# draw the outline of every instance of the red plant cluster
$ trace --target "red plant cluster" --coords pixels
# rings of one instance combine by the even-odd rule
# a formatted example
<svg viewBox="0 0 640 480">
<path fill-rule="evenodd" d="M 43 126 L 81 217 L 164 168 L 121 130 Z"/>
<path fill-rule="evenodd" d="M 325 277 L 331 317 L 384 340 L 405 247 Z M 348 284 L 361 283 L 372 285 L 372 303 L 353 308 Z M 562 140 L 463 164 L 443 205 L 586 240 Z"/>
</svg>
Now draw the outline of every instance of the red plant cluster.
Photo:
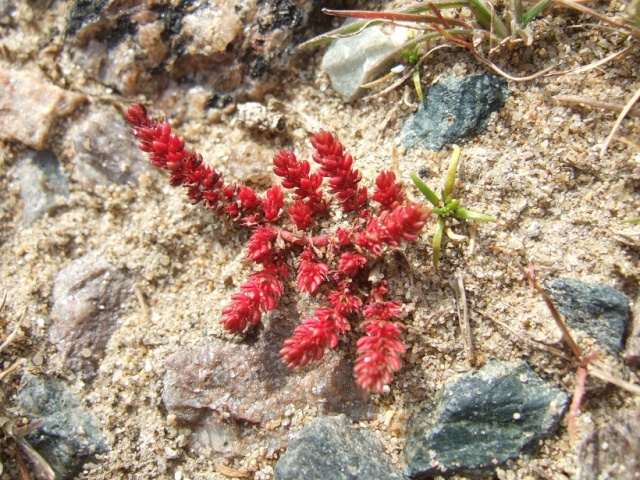
<svg viewBox="0 0 640 480">
<path fill-rule="evenodd" d="M 289 367 L 303 366 L 322 358 L 326 349 L 335 348 L 354 321 L 360 321 L 359 328 L 365 335 L 358 341 L 358 357 L 354 368 L 357 384 L 366 391 L 379 392 L 392 381 L 393 374 L 401 368 L 400 354 L 406 351 L 401 339 L 403 326 L 397 319 L 403 310 L 398 302 L 385 300 L 388 288 L 384 281 L 371 285 L 367 278 L 370 265 L 387 249 L 415 240 L 431 211 L 421 204 L 408 202 L 393 172 L 383 172 L 378 176 L 373 194 L 359 184 L 362 174 L 352 166 L 353 160 L 331 133 L 322 130 L 310 139 L 314 148 L 313 161 L 320 166 L 314 173 L 308 161 L 298 159 L 294 153 L 282 150 L 273 159 L 275 174 L 282 179 L 281 185 L 274 185 L 261 195 L 245 185 L 226 184 L 218 172 L 204 164 L 200 155 L 185 148 L 184 141 L 174 134 L 166 121 L 158 121 L 149 116 L 144 106 L 135 103 L 125 116 L 143 151 L 149 152 L 152 164 L 171 173 L 170 185 L 186 187 L 191 200 L 253 230 L 247 245 L 247 257 L 259 267 L 231 298 L 230 304 L 223 309 L 221 322 L 229 332 L 241 332 L 260 321 L 262 314 L 274 309 L 295 266 L 298 290 L 315 297 L 321 290 L 326 303 L 318 307 L 312 317 L 305 319 L 285 342 L 280 354 Z M 337 228 L 329 233 L 314 235 L 320 227 L 314 220 L 326 213 L 331 203 L 331 196 L 335 197 L 343 211 L 357 213 L 349 228 Z M 291 192 L 289 205 L 286 209 L 283 188 Z M 326 177 L 330 195 L 321 190 Z M 298 255 L 298 260 L 291 265 L 291 252 Z M 370 291 L 363 295 L 364 284 Z"/>
</svg>

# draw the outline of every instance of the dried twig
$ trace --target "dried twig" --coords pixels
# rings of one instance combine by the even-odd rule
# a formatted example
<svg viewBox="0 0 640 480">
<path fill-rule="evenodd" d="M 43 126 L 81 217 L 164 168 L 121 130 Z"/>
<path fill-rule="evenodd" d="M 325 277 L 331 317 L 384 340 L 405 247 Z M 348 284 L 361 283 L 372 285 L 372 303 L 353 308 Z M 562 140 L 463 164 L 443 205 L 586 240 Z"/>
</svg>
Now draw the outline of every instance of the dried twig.
<svg viewBox="0 0 640 480">
<path fill-rule="evenodd" d="M 551 77 L 562 76 L 570 74 L 581 73 L 597 68 L 608 62 L 616 59 L 626 54 L 633 46 L 629 46 L 602 59 L 587 65 L 580 67 L 574 69 L 551 73 L 547 74 L 546 77 Z"/>
<path fill-rule="evenodd" d="M 462 272 L 458 271 L 456 274 L 456 279 L 455 286 L 457 298 L 457 310 L 460 327 L 465 347 L 467 360 L 471 367 L 476 367 L 476 359 L 471 327 L 470 326 L 467 301 Z"/>
<path fill-rule="evenodd" d="M 477 310 L 482 316 L 505 329 L 513 336 L 527 343 L 533 347 L 542 351 L 545 351 L 557 357 L 567 361 L 573 361 L 572 357 L 567 355 L 562 351 L 560 350 L 521 334 L 517 332 L 505 323 L 495 318 L 485 311 L 481 310 Z"/>
<path fill-rule="evenodd" d="M 18 321 L 18 323 L 13 331 L 7 338 L 0 346 L 0 354 L 6 348 L 8 347 L 15 337 L 18 331 L 25 316 L 27 311 L 26 306 L 25 309 L 22 315 Z M 3 299 L 3 303 L 2 307 L 4 307 L 4 301 Z M 2 308 L 0 308 L 0 311 L 2 311 Z"/>
<path fill-rule="evenodd" d="M 600 159 L 604 156 L 607 150 L 609 145 L 625 117 L 629 113 L 633 106 L 640 98 L 640 87 L 632 97 L 627 103 L 624 108 L 620 113 L 614 124 L 610 133 L 604 143 L 601 150 L 600 155 Z"/>
<path fill-rule="evenodd" d="M 575 95 L 557 95 L 553 97 L 558 102 L 572 106 L 581 106 L 586 105 L 601 109 L 620 113 L 625 107 L 625 105 L 616 103 L 603 101 Z M 632 108 L 627 115 L 640 117 L 640 108 Z"/>
</svg>

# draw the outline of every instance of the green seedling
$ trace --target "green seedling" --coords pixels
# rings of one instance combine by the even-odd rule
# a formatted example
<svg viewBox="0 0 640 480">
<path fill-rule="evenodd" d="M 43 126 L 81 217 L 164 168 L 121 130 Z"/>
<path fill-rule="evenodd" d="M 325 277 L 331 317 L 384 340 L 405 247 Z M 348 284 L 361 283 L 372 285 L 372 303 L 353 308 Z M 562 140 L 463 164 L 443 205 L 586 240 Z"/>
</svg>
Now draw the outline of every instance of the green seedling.
<svg viewBox="0 0 640 480">
<path fill-rule="evenodd" d="M 449 236 L 454 238 L 456 237 L 446 226 L 447 219 L 451 217 L 482 222 L 496 222 L 494 218 L 488 215 L 469 210 L 460 206 L 460 200 L 453 197 L 455 182 L 461 151 L 458 146 L 454 146 L 445 181 L 444 189 L 443 189 L 439 198 L 416 174 L 410 175 L 413 181 L 421 192 L 433 206 L 433 211 L 438 217 L 433 239 L 433 264 L 437 269 L 441 253 L 441 248 L 443 235 L 446 231 Z"/>
<path fill-rule="evenodd" d="M 421 103 L 424 99 L 423 91 L 421 85 L 420 71 L 417 64 L 419 61 L 421 56 L 420 53 L 420 45 L 414 45 L 413 47 L 406 50 L 400 52 L 401 56 L 411 65 L 416 67 L 413 72 L 412 76 L 414 87 L 419 98 Z M 413 31 L 409 31 L 408 40 L 412 40 L 414 36 Z"/>
</svg>

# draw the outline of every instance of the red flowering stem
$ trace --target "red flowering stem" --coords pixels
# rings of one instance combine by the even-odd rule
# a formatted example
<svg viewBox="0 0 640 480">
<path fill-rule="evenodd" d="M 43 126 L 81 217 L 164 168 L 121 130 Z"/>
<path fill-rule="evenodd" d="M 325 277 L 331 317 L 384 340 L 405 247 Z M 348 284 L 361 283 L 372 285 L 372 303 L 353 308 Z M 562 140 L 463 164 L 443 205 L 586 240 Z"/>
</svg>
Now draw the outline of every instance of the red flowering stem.
<svg viewBox="0 0 640 480">
<path fill-rule="evenodd" d="M 329 268 L 326 264 L 319 262 L 315 254 L 310 249 L 306 249 L 300 256 L 300 264 L 298 268 L 297 282 L 298 290 L 302 292 L 306 292 L 313 296 L 315 296 L 319 288 L 326 279 Z"/>
<path fill-rule="evenodd" d="M 322 358 L 327 348 L 334 349 L 337 345 L 339 340 L 338 335 L 342 335 L 350 328 L 347 319 L 329 307 L 321 307 L 316 310 L 314 317 L 305 319 L 302 324 L 295 329 L 293 336 L 284 342 L 284 346 L 280 351 L 283 360 L 289 367 L 304 366 L 311 362 Z"/>
<path fill-rule="evenodd" d="M 250 217 L 261 203 L 253 190 L 245 186 L 225 185 L 222 177 L 216 170 L 205 165 L 200 155 L 193 151 L 185 149 L 185 143 L 181 138 L 172 133 L 171 127 L 167 121 L 159 122 L 149 115 L 145 107 L 140 104 L 133 104 L 129 109 L 125 117 L 132 127 L 133 134 L 140 139 L 140 149 L 150 154 L 150 159 L 154 166 L 167 170 L 171 173 L 170 184 L 174 186 L 182 186 L 188 189 L 188 195 L 193 203 L 204 202 L 205 208 L 224 213 L 231 217 Z"/>
<path fill-rule="evenodd" d="M 344 153 L 342 144 L 334 139 L 332 134 L 321 129 L 320 132 L 311 138 L 311 142 L 316 151 L 312 159 L 321 166 L 318 172 L 321 176 L 329 178 L 329 186 L 340 202 L 345 211 L 354 211 L 364 207 L 368 199 L 367 190 L 364 186 L 358 190 L 358 184 L 361 179 L 361 173 L 356 169 L 352 168 L 353 159 L 350 154 Z"/>
<path fill-rule="evenodd" d="M 260 321 L 262 312 L 267 312 L 275 308 L 277 299 L 283 294 L 283 283 L 278 277 L 283 274 L 275 266 L 271 266 L 252 274 L 249 280 L 240 286 L 240 291 L 232 296 L 232 303 L 223 309 L 221 322 L 226 329 L 232 333 L 243 332 L 249 324 L 255 324 Z"/>
<path fill-rule="evenodd" d="M 395 174 L 391 171 L 382 171 L 376 179 L 376 187 L 372 196 L 372 199 L 380 204 L 380 209 L 384 211 L 393 210 L 404 203 L 405 199 L 405 195 L 402 189 L 402 184 L 399 182 L 395 182 Z"/>
<path fill-rule="evenodd" d="M 405 348 L 401 340 L 401 330 L 405 327 L 399 322 L 391 320 L 402 312 L 399 303 L 382 300 L 383 295 L 387 293 L 388 289 L 385 281 L 372 289 L 372 293 L 367 306 L 363 312 L 366 319 L 363 323 L 366 336 L 357 340 L 358 356 L 354 369 L 356 376 L 356 382 L 364 391 L 382 392 L 384 386 L 390 384 L 393 379 L 393 374 L 401 369 L 402 364 L 399 355 L 405 352 Z"/>
</svg>

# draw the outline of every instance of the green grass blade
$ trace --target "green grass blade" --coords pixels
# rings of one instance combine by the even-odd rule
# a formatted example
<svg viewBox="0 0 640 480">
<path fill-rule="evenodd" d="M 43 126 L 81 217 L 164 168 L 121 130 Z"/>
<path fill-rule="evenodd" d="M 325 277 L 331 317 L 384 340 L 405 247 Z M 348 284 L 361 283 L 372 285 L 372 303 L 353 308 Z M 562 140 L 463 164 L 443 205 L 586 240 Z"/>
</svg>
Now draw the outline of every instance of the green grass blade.
<svg viewBox="0 0 640 480">
<path fill-rule="evenodd" d="M 443 235 L 445 228 L 445 222 L 444 218 L 441 218 L 437 221 L 433 239 L 433 251 L 432 258 L 434 266 L 437 269 L 439 261 L 441 254 L 441 248 Z"/>
<path fill-rule="evenodd" d="M 458 218 L 477 221 L 482 222 L 495 222 L 496 219 L 488 215 L 476 212 L 462 208 L 458 208 L 455 212 L 454 215 Z"/>
<path fill-rule="evenodd" d="M 509 36 L 509 31 L 500 18 L 493 14 L 493 13 L 485 4 L 482 0 L 468 0 L 471 5 L 470 7 L 476 18 L 483 28 L 490 32 L 492 31 L 500 38 L 505 38 Z"/>
<path fill-rule="evenodd" d="M 523 15 L 520 21 L 520 28 L 524 28 L 538 15 L 543 11 L 552 0 L 541 0 L 532 7 L 532 8 Z"/>
<path fill-rule="evenodd" d="M 452 194 L 455 184 L 455 179 L 458 167 L 461 150 L 459 146 L 455 145 L 450 161 L 446 177 L 445 184 L 443 192 L 443 201 L 447 201 L 449 196 Z"/>
<path fill-rule="evenodd" d="M 434 207 L 438 207 L 440 203 L 440 200 L 434 192 L 415 174 L 411 174 L 411 178 L 415 184 L 421 192 Z"/>
</svg>

